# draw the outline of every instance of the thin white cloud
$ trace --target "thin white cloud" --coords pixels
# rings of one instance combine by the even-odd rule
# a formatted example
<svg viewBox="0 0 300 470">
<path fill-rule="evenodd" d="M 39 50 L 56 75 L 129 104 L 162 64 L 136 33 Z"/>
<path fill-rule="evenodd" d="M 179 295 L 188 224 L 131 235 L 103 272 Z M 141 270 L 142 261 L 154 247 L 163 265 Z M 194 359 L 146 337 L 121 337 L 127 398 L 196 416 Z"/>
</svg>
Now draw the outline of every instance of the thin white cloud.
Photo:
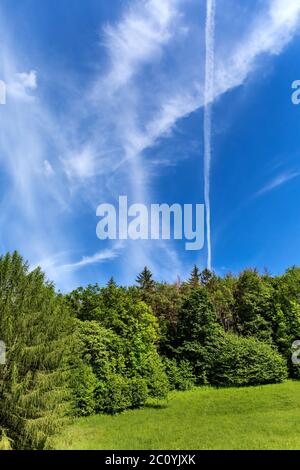
<svg viewBox="0 0 300 470">
<path fill-rule="evenodd" d="M 277 177 L 267 184 L 260 190 L 255 194 L 255 197 L 258 197 L 270 192 L 275 189 L 276 189 L 290 181 L 300 176 L 300 172 L 288 172 L 277 176 Z"/>
<path fill-rule="evenodd" d="M 48 177 L 53 176 L 55 173 L 53 168 L 51 164 L 48 160 L 44 160 L 44 174 Z"/>
<path fill-rule="evenodd" d="M 109 90 L 112 94 L 119 88 L 128 84 L 143 65 L 150 62 L 156 61 L 162 53 L 162 47 L 169 42 L 172 36 L 172 26 L 178 14 L 177 6 L 178 0 L 144 0 L 141 2 L 135 2 L 130 7 L 119 23 L 114 26 L 109 25 L 105 29 L 104 42 L 106 46 L 110 59 L 111 66 L 105 80 L 108 85 Z"/>
<path fill-rule="evenodd" d="M 66 171 L 68 178 L 72 179 L 73 178 L 78 178 L 82 180 L 90 178 L 95 175 L 96 171 L 94 150 L 88 146 L 83 149 L 83 150 L 76 154 L 72 154 L 67 160 L 64 160 L 65 171 Z"/>
<path fill-rule="evenodd" d="M 29 72 L 24 72 L 18 73 L 18 72 L 8 78 L 7 85 L 7 89 L 8 95 L 15 99 L 18 99 L 27 102 L 34 101 L 34 96 L 33 92 L 37 89 L 38 84 L 37 83 L 37 72 L 33 70 Z"/>
<path fill-rule="evenodd" d="M 235 50 L 224 58 L 220 57 L 217 59 L 219 63 L 216 70 L 215 98 L 232 89 L 243 84 L 255 67 L 257 58 L 264 54 L 279 55 L 289 43 L 297 32 L 299 27 L 300 7 L 300 0 L 269 0 L 268 6 L 265 12 L 257 16 L 250 29 L 241 41 L 237 41 L 238 45 Z"/>
<path fill-rule="evenodd" d="M 34 70 L 32 70 L 28 73 L 24 72 L 20 73 L 17 73 L 16 76 L 21 85 L 26 89 L 28 89 L 35 90 L 37 87 L 37 72 Z"/>
<path fill-rule="evenodd" d="M 23 55 L 13 42 L 5 26 L 0 9 L 0 39 L 1 43 L 0 62 L 1 77 L 7 85 L 7 99 L 6 105 L 2 107 L 0 115 L 0 154 L 1 176 L 5 182 L 5 189 L 1 202 L 0 220 L 2 249 L 11 251 L 17 249 L 33 265 L 37 265 L 37 261 L 41 259 L 56 259 L 56 254 L 68 249 L 72 242 L 66 233 L 65 228 L 62 224 L 62 214 L 67 206 L 66 198 L 67 192 L 60 170 L 56 176 L 53 170 L 53 161 L 57 153 L 63 150 L 60 144 L 61 131 L 57 127 L 55 118 L 51 114 L 48 106 L 42 102 L 37 89 L 37 74 L 33 68 L 28 72 L 19 72 L 24 70 Z M 72 274 L 65 273 L 63 277 L 49 263 L 46 271 L 49 278 L 60 284 L 60 288 L 67 289 L 76 282 Z"/>
<path fill-rule="evenodd" d="M 118 242 L 115 247 L 98 252 L 91 256 L 87 256 L 83 257 L 80 261 L 68 264 L 62 265 L 61 268 L 64 269 L 75 269 L 82 268 L 87 266 L 106 262 L 107 261 L 111 261 L 119 257 L 121 248 L 122 249 L 123 245 Z"/>
</svg>

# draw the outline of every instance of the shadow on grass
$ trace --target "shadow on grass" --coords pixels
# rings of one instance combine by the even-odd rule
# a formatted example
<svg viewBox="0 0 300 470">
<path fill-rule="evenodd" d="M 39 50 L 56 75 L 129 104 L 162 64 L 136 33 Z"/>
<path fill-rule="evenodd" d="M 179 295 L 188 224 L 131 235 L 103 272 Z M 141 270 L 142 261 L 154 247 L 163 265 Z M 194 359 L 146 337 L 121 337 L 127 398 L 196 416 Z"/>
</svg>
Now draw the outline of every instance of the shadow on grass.
<svg viewBox="0 0 300 470">
<path fill-rule="evenodd" d="M 144 406 L 144 408 L 149 409 L 165 409 L 167 408 L 169 404 L 169 400 L 160 401 L 158 400 L 149 400 Z"/>
</svg>

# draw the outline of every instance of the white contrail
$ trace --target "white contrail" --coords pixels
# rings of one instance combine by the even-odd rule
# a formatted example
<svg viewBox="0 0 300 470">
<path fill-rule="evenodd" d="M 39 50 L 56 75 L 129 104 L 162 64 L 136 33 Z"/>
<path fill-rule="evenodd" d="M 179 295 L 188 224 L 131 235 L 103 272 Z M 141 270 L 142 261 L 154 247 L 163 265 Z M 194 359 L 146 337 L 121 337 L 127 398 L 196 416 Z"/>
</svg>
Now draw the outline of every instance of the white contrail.
<svg viewBox="0 0 300 470">
<path fill-rule="evenodd" d="M 207 243 L 207 267 L 210 271 L 212 268 L 212 257 L 211 234 L 211 217 L 210 194 L 210 179 L 211 167 L 212 145 L 211 139 L 212 135 L 212 107 L 214 91 L 214 64 L 215 23 L 216 0 L 207 0 L 206 27 L 205 35 L 206 47 L 205 79 L 204 114 L 204 175 L 205 195 L 206 217 Z"/>
</svg>

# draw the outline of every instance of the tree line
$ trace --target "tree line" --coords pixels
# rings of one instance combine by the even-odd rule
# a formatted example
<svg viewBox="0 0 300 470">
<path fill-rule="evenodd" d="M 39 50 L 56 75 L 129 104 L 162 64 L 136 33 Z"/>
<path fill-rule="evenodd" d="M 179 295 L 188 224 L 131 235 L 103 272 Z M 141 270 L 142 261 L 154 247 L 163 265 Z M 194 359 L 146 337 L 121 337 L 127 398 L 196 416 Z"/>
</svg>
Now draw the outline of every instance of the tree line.
<svg viewBox="0 0 300 470">
<path fill-rule="evenodd" d="M 15 253 L 0 257 L 0 339 L 7 345 L 6 363 L 0 366 L 0 429 L 2 434 L 0 448 L 29 449 L 42 449 L 51 447 L 51 437 L 74 416 L 86 416 L 97 413 L 118 413 L 124 410 L 142 407 L 149 401 L 165 399 L 170 390 L 187 390 L 194 386 L 209 385 L 220 387 L 256 385 L 283 382 L 286 378 L 300 379 L 300 368 L 291 363 L 292 343 L 300 337 L 300 268 L 292 267 L 283 276 L 272 276 L 266 272 L 262 275 L 256 270 L 248 269 L 236 276 L 229 274 L 223 277 L 195 266 L 188 280 L 172 284 L 156 282 L 147 267 L 139 275 L 134 286 L 121 288 L 112 278 L 105 288 L 95 285 L 77 289 L 68 294 L 58 293 L 39 268 L 32 271 L 19 254 Z"/>
</svg>

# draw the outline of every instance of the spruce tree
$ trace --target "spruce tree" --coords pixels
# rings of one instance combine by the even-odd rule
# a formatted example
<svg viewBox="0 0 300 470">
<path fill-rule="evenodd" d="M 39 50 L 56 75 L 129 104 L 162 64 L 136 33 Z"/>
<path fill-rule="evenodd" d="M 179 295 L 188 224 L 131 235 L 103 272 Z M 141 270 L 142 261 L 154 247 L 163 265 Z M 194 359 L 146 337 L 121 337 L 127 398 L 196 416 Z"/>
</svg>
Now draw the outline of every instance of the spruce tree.
<svg viewBox="0 0 300 470">
<path fill-rule="evenodd" d="M 153 276 L 151 272 L 148 268 L 149 267 L 145 267 L 143 271 L 139 274 L 136 280 L 136 281 L 140 288 L 141 289 L 145 291 L 150 291 L 154 289 L 155 285 L 155 281 L 153 280 Z"/>
<path fill-rule="evenodd" d="M 201 273 L 200 278 L 201 285 L 205 286 L 209 284 L 210 282 L 214 277 L 214 275 L 209 269 L 205 268 Z"/>
<path fill-rule="evenodd" d="M 188 284 L 191 288 L 196 288 L 200 286 L 201 273 L 200 272 L 199 268 L 195 265 L 192 271 L 189 279 Z"/>
<path fill-rule="evenodd" d="M 49 436 L 57 430 L 62 423 L 65 410 L 68 353 L 70 349 L 72 334 L 73 324 L 64 306 L 63 296 L 57 296 L 52 285 L 46 281 L 43 273 L 38 269 L 30 272 L 28 266 L 16 252 L 12 255 L 8 254 L 0 259 L 0 339 L 6 344 L 6 365 L 0 365 L 0 428 L 12 441 L 13 449 L 43 449 L 47 447 Z"/>
<path fill-rule="evenodd" d="M 110 288 L 115 288 L 117 287 L 117 283 L 115 282 L 114 277 L 111 277 L 107 284 L 107 287 Z"/>
</svg>

